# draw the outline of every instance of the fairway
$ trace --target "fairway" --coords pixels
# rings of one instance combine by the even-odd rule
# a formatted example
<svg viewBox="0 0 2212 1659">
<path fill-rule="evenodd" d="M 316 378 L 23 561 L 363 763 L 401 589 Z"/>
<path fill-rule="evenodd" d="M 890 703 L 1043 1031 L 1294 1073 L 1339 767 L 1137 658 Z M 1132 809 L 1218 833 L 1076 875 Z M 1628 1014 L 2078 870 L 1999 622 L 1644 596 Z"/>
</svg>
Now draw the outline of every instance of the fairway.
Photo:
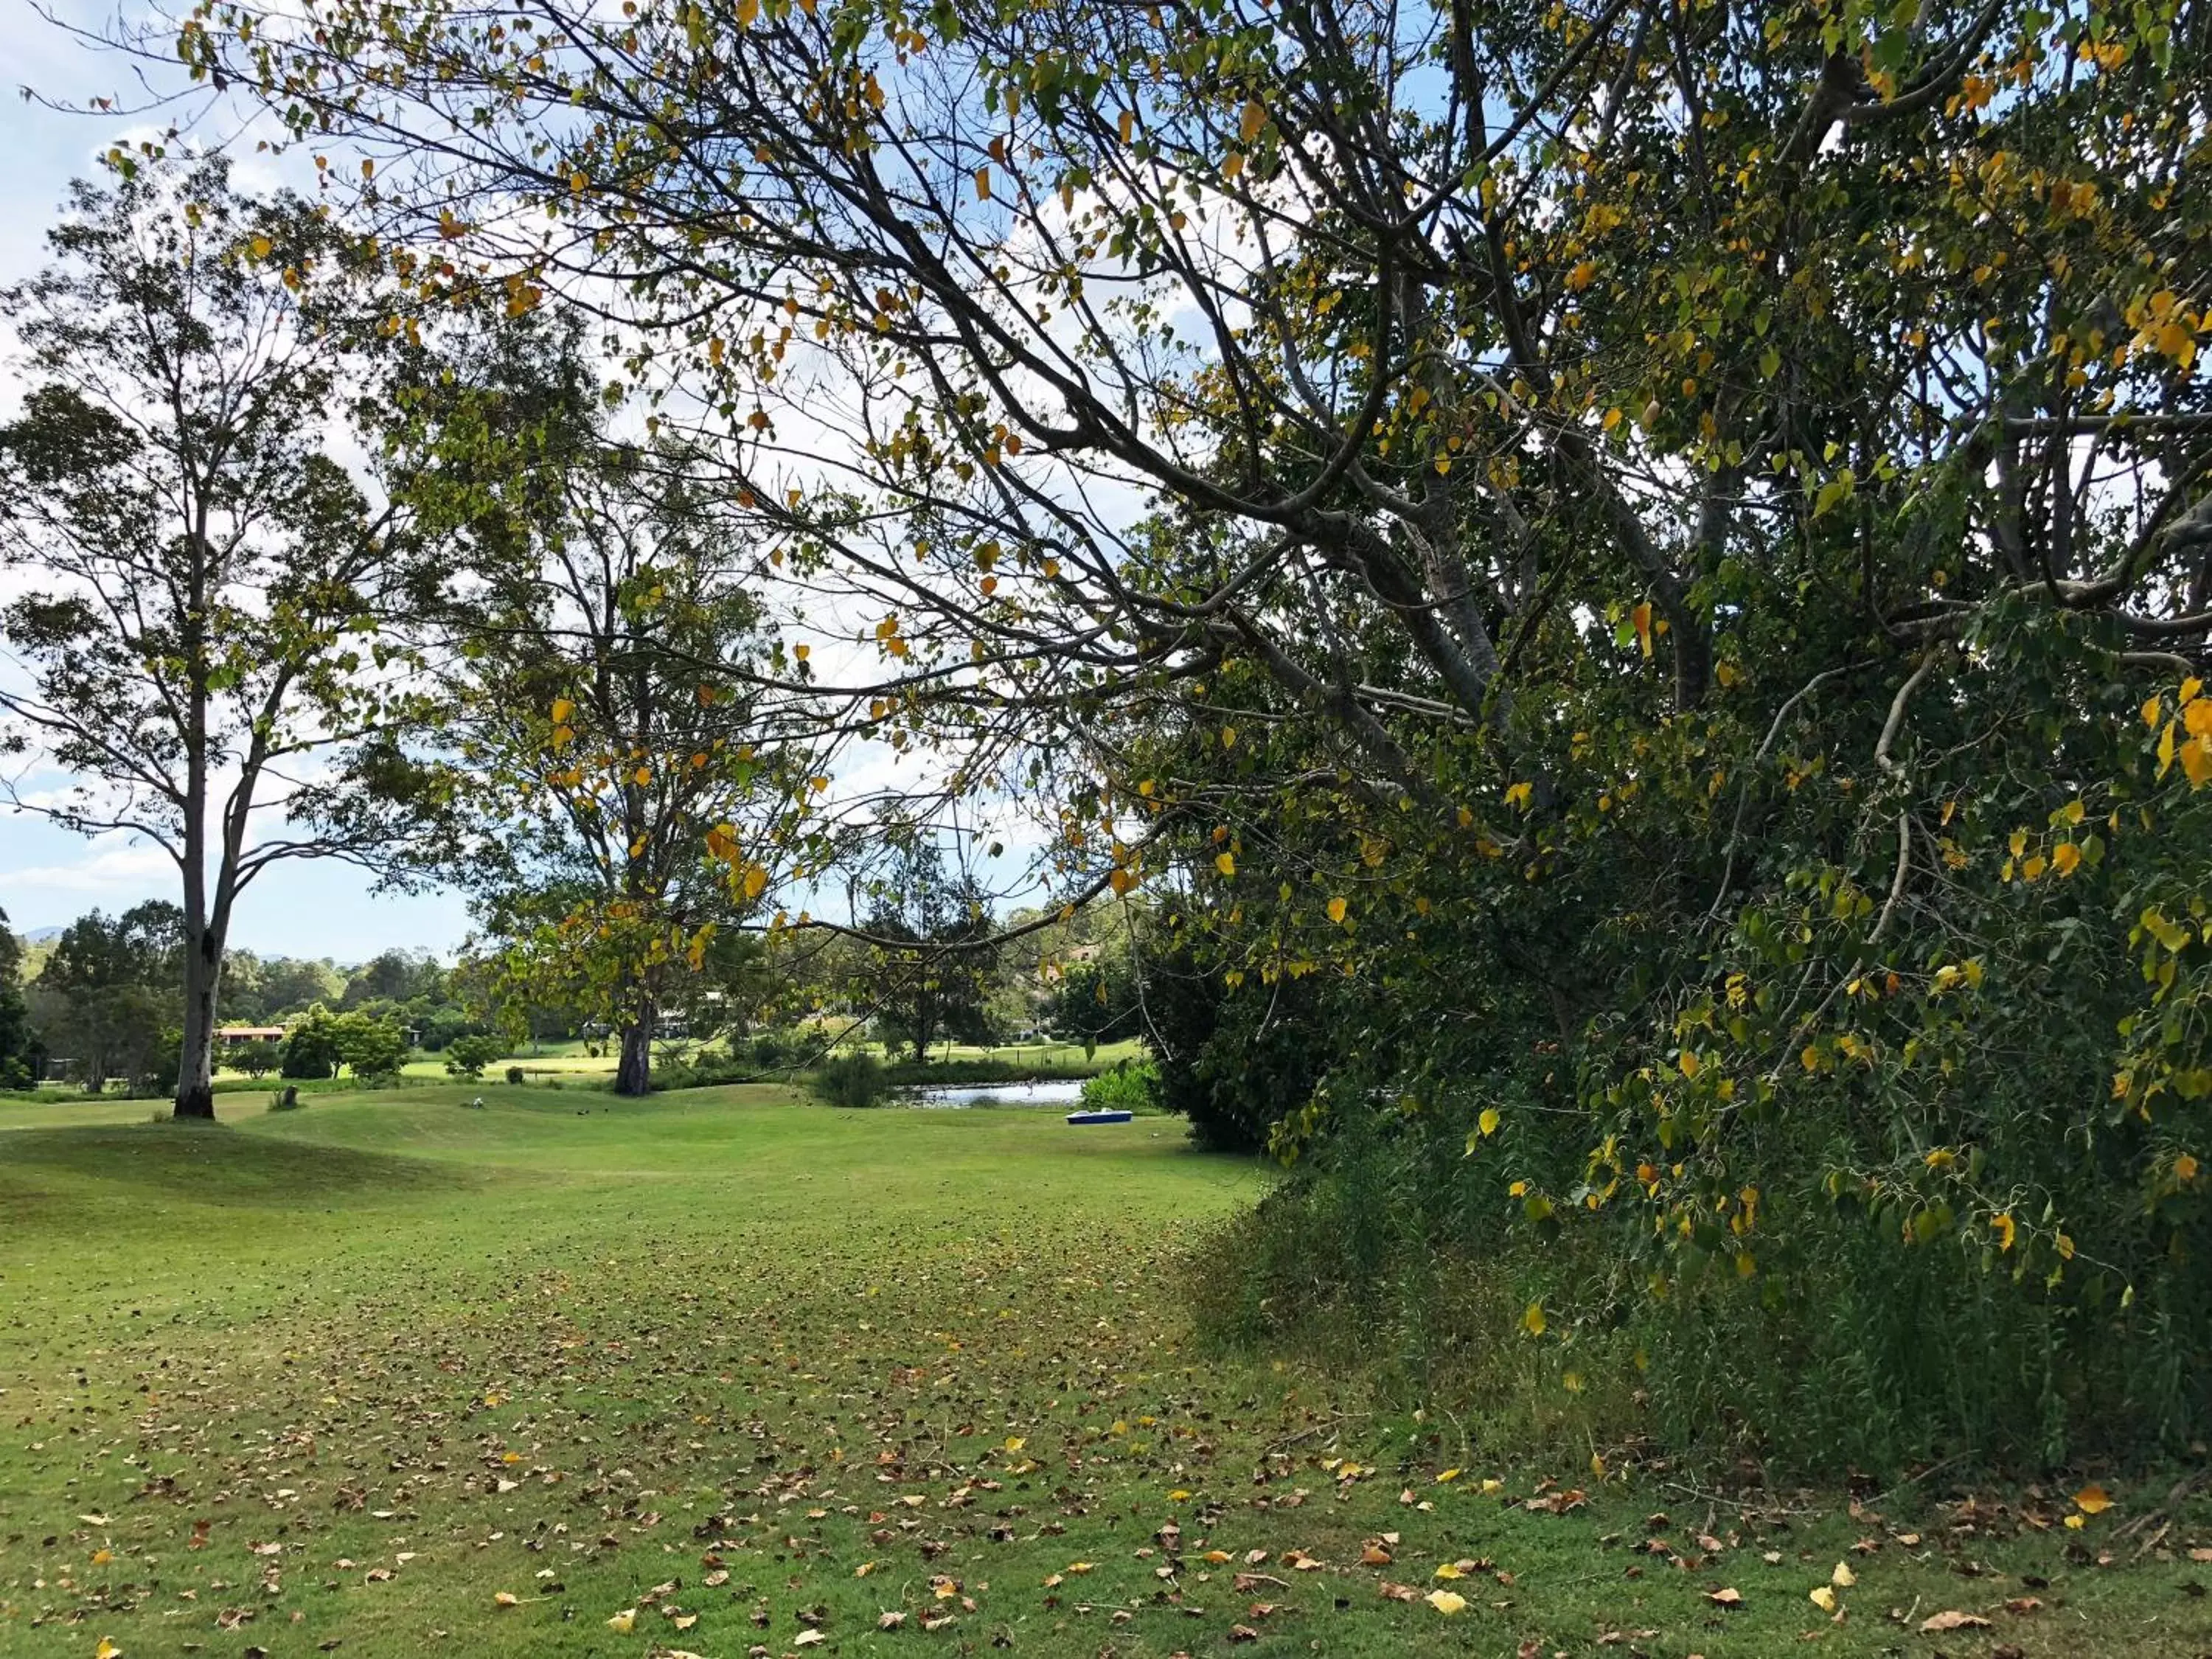
<svg viewBox="0 0 2212 1659">
<path fill-rule="evenodd" d="M 896 1653 L 1161 1656 L 1182 1653 L 1770 1655 L 1786 1651 L 2193 1656 L 2212 1650 L 2212 1609 L 2185 1520 L 2153 1548 L 2121 1529 L 2164 1494 L 2114 1488 L 2115 1507 L 2066 1528 L 2063 1499 L 2013 1496 L 1974 1512 L 1911 1492 L 1850 1515 L 1839 1495 L 1779 1495 L 1744 1510 L 1657 1475 L 1609 1488 L 1586 1468 L 1517 1469 L 1489 1462 L 1478 1416 L 1447 1430 L 1374 1412 L 1345 1384 L 1199 1352 L 1181 1313 L 1185 1255 L 1206 1228 L 1263 1190 L 1255 1164 L 1191 1152 L 1170 1119 L 1075 1132 L 1048 1113 L 828 1110 L 770 1086 L 666 1094 L 640 1104 L 582 1090 L 444 1086 L 325 1097 L 284 1115 L 233 1103 L 218 1126 L 145 1122 L 145 1103 L 0 1107 L 0 1656 L 404 1656 Z M 1846 1562 L 1841 1623 L 1809 1599 Z M 1990 1621 L 1938 1636 L 1919 1626 L 1946 1610 Z"/>
</svg>

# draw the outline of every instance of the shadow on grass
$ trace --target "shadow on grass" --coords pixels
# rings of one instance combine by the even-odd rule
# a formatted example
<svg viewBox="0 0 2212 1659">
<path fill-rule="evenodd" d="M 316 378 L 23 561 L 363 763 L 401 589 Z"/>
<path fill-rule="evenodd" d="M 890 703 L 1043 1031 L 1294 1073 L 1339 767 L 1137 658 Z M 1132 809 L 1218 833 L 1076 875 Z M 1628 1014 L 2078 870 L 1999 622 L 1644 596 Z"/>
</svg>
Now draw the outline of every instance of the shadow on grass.
<svg viewBox="0 0 2212 1659">
<path fill-rule="evenodd" d="M 242 1133 L 226 1126 L 167 1122 L 27 1130 L 0 1134 L 0 1170 L 15 1177 L 74 1177 L 126 1186 L 196 1203 L 248 1207 L 372 1204 L 384 1198 L 476 1185 L 480 1178 L 471 1172 L 418 1158 Z"/>
</svg>

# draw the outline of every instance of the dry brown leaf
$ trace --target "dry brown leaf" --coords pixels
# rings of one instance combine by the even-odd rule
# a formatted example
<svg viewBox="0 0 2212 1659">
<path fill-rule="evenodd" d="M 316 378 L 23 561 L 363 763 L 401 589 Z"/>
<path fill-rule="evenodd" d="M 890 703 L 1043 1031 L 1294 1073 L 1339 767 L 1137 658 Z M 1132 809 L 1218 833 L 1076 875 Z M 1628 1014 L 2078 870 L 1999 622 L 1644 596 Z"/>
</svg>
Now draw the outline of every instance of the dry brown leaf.
<svg viewBox="0 0 2212 1659">
<path fill-rule="evenodd" d="M 1990 1628 L 1990 1620 L 1978 1614 L 1954 1610 L 1943 1610 L 1923 1620 L 1918 1628 L 1923 1634 L 1936 1634 L 1961 1630 Z"/>
</svg>

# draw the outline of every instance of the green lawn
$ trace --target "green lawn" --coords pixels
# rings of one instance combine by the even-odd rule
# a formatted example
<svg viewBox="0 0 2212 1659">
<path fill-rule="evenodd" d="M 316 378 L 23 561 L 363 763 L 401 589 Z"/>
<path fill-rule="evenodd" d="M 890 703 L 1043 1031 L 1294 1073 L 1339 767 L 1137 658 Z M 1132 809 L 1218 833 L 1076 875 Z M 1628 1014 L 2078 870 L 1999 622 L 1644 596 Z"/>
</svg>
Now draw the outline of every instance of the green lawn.
<svg viewBox="0 0 2212 1659">
<path fill-rule="evenodd" d="M 1634 1485 L 1498 1462 L 1475 1413 L 1441 1426 L 1370 1413 L 1351 1383 L 1212 1360 L 1194 1349 L 1178 1309 L 1179 1260 L 1199 1231 L 1260 1190 L 1251 1165 L 1192 1154 L 1161 1120 L 1078 1132 L 1048 1113 L 831 1112 L 769 1087 L 704 1091 L 649 1101 L 489 1085 L 322 1097 L 286 1115 L 228 1101 L 222 1127 L 149 1124 L 145 1103 L 0 1106 L 0 1656 L 405 1656 L 942 1654 L 1612 1655 L 2195 1656 L 2212 1650 L 2211 1529 L 2198 1514 L 2132 1531 L 2164 1493 L 2112 1482 L 2115 1505 L 2069 1530 L 2059 1494 L 1908 1492 L 1849 1512 L 1835 1493 L 1780 1493 L 1746 1508 L 1648 1472 Z M 1808 1600 L 1845 1562 L 1839 1624 Z M 1990 1626 L 1923 1636 L 1922 1621 L 1954 1610 Z M 1462 1596 L 1455 1615 L 1383 1590 Z"/>
</svg>

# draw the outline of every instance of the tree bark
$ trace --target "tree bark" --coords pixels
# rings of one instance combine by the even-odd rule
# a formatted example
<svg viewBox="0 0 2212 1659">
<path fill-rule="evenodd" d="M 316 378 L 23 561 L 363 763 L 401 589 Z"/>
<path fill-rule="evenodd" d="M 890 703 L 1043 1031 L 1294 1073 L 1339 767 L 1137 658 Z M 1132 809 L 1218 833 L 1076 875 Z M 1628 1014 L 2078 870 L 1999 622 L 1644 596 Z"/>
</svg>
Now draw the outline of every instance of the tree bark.
<svg viewBox="0 0 2212 1659">
<path fill-rule="evenodd" d="M 173 1115 L 177 1118 L 214 1119 L 215 1112 L 212 1085 L 213 1052 L 222 944 L 215 931 L 203 925 L 187 932 L 184 968 L 184 1003 L 179 1062 Z"/>
<path fill-rule="evenodd" d="M 613 1090 L 618 1096 L 641 1097 L 649 1091 L 651 1048 L 656 1012 L 648 1006 L 633 1023 L 623 1026 L 620 1035 L 620 1054 Z"/>
</svg>

